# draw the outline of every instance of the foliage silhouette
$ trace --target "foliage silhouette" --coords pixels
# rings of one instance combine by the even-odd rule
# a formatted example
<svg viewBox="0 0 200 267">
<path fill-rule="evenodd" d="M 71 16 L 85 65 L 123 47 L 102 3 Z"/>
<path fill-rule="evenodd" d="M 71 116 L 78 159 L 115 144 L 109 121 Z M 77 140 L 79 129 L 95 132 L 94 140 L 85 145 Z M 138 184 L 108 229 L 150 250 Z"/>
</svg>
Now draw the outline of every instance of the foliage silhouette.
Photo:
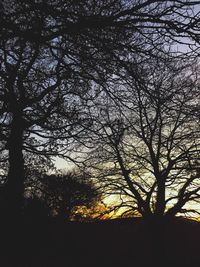
<svg viewBox="0 0 200 267">
<path fill-rule="evenodd" d="M 97 202 L 99 198 L 99 193 L 91 181 L 82 175 L 78 174 L 78 172 L 67 172 L 69 173 L 57 174 L 52 174 L 50 175 L 44 174 L 40 177 L 34 177 L 27 179 L 26 185 L 25 196 L 28 202 L 26 206 L 27 211 L 43 216 L 51 216 L 62 219 L 69 220 L 76 216 L 76 212 L 78 212 L 81 207 L 85 207 L 89 208 L 93 206 Z M 81 214 L 79 211 L 79 215 Z"/>
</svg>

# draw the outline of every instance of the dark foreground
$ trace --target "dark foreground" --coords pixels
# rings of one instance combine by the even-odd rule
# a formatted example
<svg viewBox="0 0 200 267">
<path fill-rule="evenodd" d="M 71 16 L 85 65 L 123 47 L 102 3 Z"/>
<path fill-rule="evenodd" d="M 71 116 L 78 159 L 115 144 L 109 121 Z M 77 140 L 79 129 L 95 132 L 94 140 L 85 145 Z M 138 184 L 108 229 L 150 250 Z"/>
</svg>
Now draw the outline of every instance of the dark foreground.
<svg viewBox="0 0 200 267">
<path fill-rule="evenodd" d="M 106 266 L 115 267 L 144 267 L 148 266 L 161 267 L 165 266 L 170 267 L 176 267 L 180 266 L 187 267 L 200 267 L 200 251 L 199 247 L 200 237 L 200 223 L 179 219 L 161 226 L 145 224 L 141 219 L 119 219 L 115 220 L 95 223 L 66 223 L 55 221 L 51 221 L 45 222 L 29 220 L 22 220 L 19 222 L 1 223 L 1 237 L 0 266 L 5 267 L 86 267 Z"/>
</svg>

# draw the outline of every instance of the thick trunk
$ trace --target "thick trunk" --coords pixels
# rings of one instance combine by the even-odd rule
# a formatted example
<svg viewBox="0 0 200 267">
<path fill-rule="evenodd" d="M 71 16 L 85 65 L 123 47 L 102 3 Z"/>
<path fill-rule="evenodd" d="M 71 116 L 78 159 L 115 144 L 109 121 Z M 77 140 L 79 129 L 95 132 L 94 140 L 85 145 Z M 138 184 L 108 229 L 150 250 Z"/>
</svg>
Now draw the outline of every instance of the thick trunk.
<svg viewBox="0 0 200 267">
<path fill-rule="evenodd" d="M 21 118 L 13 117 L 12 125 L 11 126 L 11 130 L 8 142 L 9 160 L 8 158 L 9 164 L 9 168 L 6 185 L 4 189 L 4 201 L 3 205 L 4 211 L 6 216 L 16 216 L 20 214 L 22 206 L 23 201 L 24 187 L 24 181 L 25 177 L 24 170 L 24 161 L 22 147 L 23 149 L 23 127 Z"/>
<path fill-rule="evenodd" d="M 162 180 L 158 182 L 157 197 L 155 212 L 155 216 L 160 217 L 158 218 L 162 218 L 164 216 L 165 208 L 166 204 L 165 206 L 165 184 L 164 180 Z"/>
</svg>

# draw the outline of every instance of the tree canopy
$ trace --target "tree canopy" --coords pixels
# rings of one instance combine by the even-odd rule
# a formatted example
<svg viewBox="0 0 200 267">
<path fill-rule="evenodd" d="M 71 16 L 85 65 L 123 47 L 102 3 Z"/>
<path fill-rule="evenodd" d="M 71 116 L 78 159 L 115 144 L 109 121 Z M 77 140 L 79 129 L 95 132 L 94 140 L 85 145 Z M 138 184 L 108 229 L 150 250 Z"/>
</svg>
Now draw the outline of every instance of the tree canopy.
<svg viewBox="0 0 200 267">
<path fill-rule="evenodd" d="M 53 174 L 49 175 L 44 173 L 38 173 L 38 171 L 34 171 L 26 177 L 25 190 L 25 201 L 25 205 L 24 209 L 25 213 L 34 213 L 35 210 L 36 216 L 42 216 L 41 207 L 43 207 L 42 209 L 46 215 L 63 219 L 68 220 L 73 219 L 81 208 L 86 207 L 88 208 L 93 206 L 97 202 L 99 198 L 99 193 L 97 189 L 91 181 L 76 171 L 67 173 Z"/>
<path fill-rule="evenodd" d="M 166 56 L 192 59 L 199 53 L 199 37 L 198 33 L 199 23 L 199 1 L 153 1 L 147 0 L 129 1 L 117 0 L 101 1 L 97 0 L 73 1 L 45 1 L 41 0 L 27 1 L 6 0 L 1 3 L 0 10 L 0 117 L 1 123 L 0 134 L 2 158 L 1 158 L 2 166 L 9 170 L 2 173 L 1 199 L 2 209 L 10 214 L 19 213 L 22 205 L 25 179 L 24 162 L 26 152 L 47 157 L 58 155 L 67 158 L 77 143 L 84 144 L 92 125 L 92 121 L 90 117 L 89 102 L 95 100 L 103 92 L 112 99 L 118 99 L 118 90 L 112 89 L 110 85 L 113 80 L 127 80 L 128 76 L 132 77 L 134 67 L 147 62 L 151 66 L 151 59 L 155 58 L 159 61 L 164 62 Z M 176 44 L 182 44 L 184 47 L 176 51 Z M 188 52 L 182 51 L 188 47 Z"/>
<path fill-rule="evenodd" d="M 188 66 L 175 63 L 172 69 L 166 64 L 156 62 L 150 66 L 140 65 L 133 71 L 133 75 L 128 77 L 126 84 L 121 85 L 113 84 L 113 88 L 117 93 L 118 99 L 109 99 L 104 93 L 93 105 L 93 114 L 94 125 L 89 142 L 91 148 L 87 158 L 86 163 L 94 176 L 98 177 L 108 195 L 117 195 L 119 199 L 118 208 L 127 207 L 126 212 L 130 211 L 148 218 L 153 216 L 160 217 L 172 217 L 179 213 L 190 214 L 200 214 L 194 206 L 199 204 L 200 198 L 199 156 L 200 150 L 199 116 L 196 111 L 199 107 L 199 65 L 194 63 Z"/>
</svg>

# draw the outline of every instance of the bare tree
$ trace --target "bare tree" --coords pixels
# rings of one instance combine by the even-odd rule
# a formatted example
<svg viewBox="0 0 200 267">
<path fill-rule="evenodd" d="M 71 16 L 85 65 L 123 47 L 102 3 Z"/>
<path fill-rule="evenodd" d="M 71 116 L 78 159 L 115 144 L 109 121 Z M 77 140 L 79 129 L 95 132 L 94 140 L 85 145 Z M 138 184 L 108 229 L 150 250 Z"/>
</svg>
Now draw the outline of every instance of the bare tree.
<svg viewBox="0 0 200 267">
<path fill-rule="evenodd" d="M 3 202 L 8 204 L 6 209 L 19 209 L 24 189 L 24 165 L 23 150 L 46 155 L 65 154 L 67 146 L 62 146 L 65 138 L 65 145 L 70 143 L 69 137 L 83 135 L 90 122 L 86 116 L 83 108 L 87 103 L 88 99 L 95 98 L 100 92 L 94 87 L 98 83 L 103 87 L 105 83 L 113 74 L 118 73 L 131 58 L 131 55 L 139 52 L 141 61 L 152 56 L 162 56 L 167 49 L 165 42 L 177 40 L 181 42 L 187 37 L 194 43 L 193 49 L 198 42 L 197 33 L 199 14 L 194 8 L 200 1 L 169 1 L 165 3 L 158 1 L 137 1 L 132 4 L 126 1 L 112 0 L 104 2 L 100 1 L 64 1 L 60 0 L 52 2 L 44 1 L 22 1 L 8 0 L 1 3 L 0 60 L 1 67 L 0 72 L 1 130 L 1 149 L 3 153 L 2 162 L 8 160 L 9 168 L 7 179 L 4 183 Z M 85 127 L 80 126 L 84 122 Z M 88 89 L 92 87 L 92 92 Z"/>
<path fill-rule="evenodd" d="M 90 43 L 90 48 L 95 47 L 99 51 L 103 51 L 111 45 L 111 49 L 115 50 L 118 44 L 113 42 L 116 35 L 128 38 L 128 42 L 132 40 L 129 49 L 140 51 L 147 53 L 155 52 L 158 48 L 159 39 L 174 40 L 185 43 L 187 38 L 191 38 L 195 42 L 199 42 L 198 34 L 199 28 L 199 11 L 198 6 L 200 2 L 196 0 L 194 1 L 169 1 L 145 0 L 129 1 L 117 0 L 101 1 L 97 0 L 91 1 L 68 1 L 58 0 L 53 2 L 49 1 L 24 1 L 6 0 L 1 5 L 1 30 L 0 34 L 2 39 L 16 37 L 20 37 L 27 41 L 45 43 L 61 37 L 65 38 L 66 42 L 78 45 L 78 41 L 88 43 L 85 51 L 87 51 Z M 134 35 L 137 35 L 141 41 L 145 39 L 145 43 L 141 42 L 139 46 L 132 46 L 135 40 Z M 121 49 L 125 43 L 124 49 L 127 50 L 127 44 L 122 37 Z M 148 44 L 149 50 L 147 50 L 146 44 Z M 103 32 L 103 36 L 98 34 Z M 143 51 L 143 44 L 145 48 Z"/>
<path fill-rule="evenodd" d="M 113 84 L 116 94 L 116 98 L 107 98 L 105 94 L 93 104 L 93 113 L 94 125 L 89 144 L 91 148 L 86 161 L 94 176 L 98 178 L 108 195 L 118 195 L 118 208 L 126 207 L 126 213 L 130 211 L 136 215 L 141 215 L 145 218 L 153 218 L 172 217 L 179 213 L 199 214 L 197 206 L 200 200 L 200 179 L 199 175 L 200 151 L 199 118 L 195 111 L 199 103 L 199 66 L 195 64 L 187 67 L 174 62 L 174 69 L 169 68 L 166 64 L 156 62 L 150 66 L 141 65 L 129 72 L 130 75 L 126 85 L 117 86 Z M 92 142 L 95 147 L 92 149 Z"/>
<path fill-rule="evenodd" d="M 84 97 L 87 93 L 90 82 L 87 80 L 83 91 L 74 76 L 75 70 L 64 68 L 62 62 L 63 58 L 58 55 L 56 60 L 52 51 L 48 49 L 39 49 L 38 45 L 32 45 L 18 39 L 4 43 L 0 50 L 1 64 L 0 78 L 1 118 L 1 137 L 2 151 L 8 150 L 3 159 L 8 161 L 9 167 L 7 179 L 3 185 L 4 204 L 6 203 L 6 209 L 16 206 L 20 207 L 19 203 L 23 197 L 24 179 L 24 162 L 23 151 L 30 152 L 48 157 L 52 155 L 64 155 L 71 138 L 74 134 L 75 128 L 77 134 L 81 135 L 82 129 L 80 125 L 85 115 L 80 113 L 81 102 L 77 100 L 80 93 Z M 80 84 L 84 84 L 83 77 Z"/>
</svg>

